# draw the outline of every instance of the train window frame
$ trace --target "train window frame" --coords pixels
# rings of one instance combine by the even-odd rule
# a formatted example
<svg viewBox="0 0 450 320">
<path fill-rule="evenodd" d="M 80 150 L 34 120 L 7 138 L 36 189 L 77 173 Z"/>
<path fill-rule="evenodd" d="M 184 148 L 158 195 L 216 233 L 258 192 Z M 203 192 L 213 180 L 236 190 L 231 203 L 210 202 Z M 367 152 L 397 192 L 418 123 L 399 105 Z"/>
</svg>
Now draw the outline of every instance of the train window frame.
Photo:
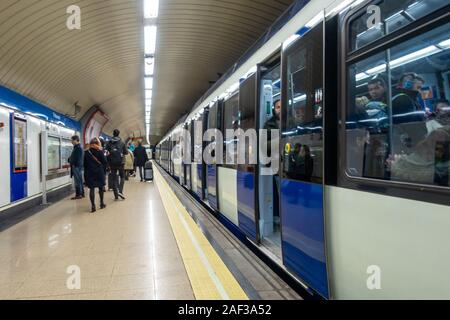
<svg viewBox="0 0 450 320">
<path fill-rule="evenodd" d="M 319 74 L 321 78 L 322 85 L 321 92 L 322 96 L 321 100 L 322 108 L 322 113 L 321 117 L 311 121 L 310 123 L 320 120 L 322 128 L 321 132 L 305 134 L 305 136 L 314 134 L 321 137 L 321 148 L 320 169 L 320 176 L 312 176 L 311 180 L 292 176 L 290 170 L 286 170 L 286 141 L 289 139 L 284 137 L 290 128 L 287 126 L 289 118 L 288 112 L 289 94 L 289 81 L 287 77 L 289 73 L 288 68 L 288 57 L 293 53 L 299 51 L 305 41 L 304 37 L 311 36 L 312 32 L 321 31 L 321 36 L 320 40 L 323 53 L 324 47 L 323 41 L 326 30 L 323 22 L 313 27 L 306 35 L 294 42 L 287 48 L 283 52 L 281 60 L 281 81 L 282 85 L 281 92 L 281 97 L 282 109 L 280 123 L 279 160 L 279 174 L 281 178 L 294 181 L 300 181 L 304 183 L 319 184 L 323 184 L 325 180 L 325 172 L 324 168 L 325 156 L 325 115 L 324 111 L 325 106 L 324 99 L 325 80 L 324 78 L 325 66 L 323 66 L 324 54 L 322 57 L 322 69 Z M 305 45 L 303 49 L 306 53 L 305 69 L 308 75 L 306 90 L 307 90 L 305 104 L 305 109 L 314 105 L 314 98 L 313 91 L 308 91 L 314 87 L 311 83 L 313 65 L 310 52 L 311 48 Z M 302 135 L 296 135 L 297 138 Z M 290 148 L 292 144 L 288 143 Z M 306 121 L 303 125 L 308 124 Z"/>
<path fill-rule="evenodd" d="M 443 26 L 450 21 L 449 4 L 409 24 L 407 30 L 402 28 L 356 50 L 351 50 L 351 41 L 349 37 L 349 30 L 351 22 L 359 17 L 364 9 L 369 5 L 379 1 L 368 1 L 350 10 L 339 17 L 339 66 L 339 122 L 339 170 L 338 185 L 349 188 L 426 202 L 450 205 L 450 187 L 446 187 L 413 182 L 385 180 L 365 177 L 356 177 L 349 174 L 347 168 L 347 130 L 346 126 L 349 97 L 349 84 L 348 80 L 350 67 L 368 58 L 372 57 L 398 45 L 404 43 L 438 27 Z"/>
<path fill-rule="evenodd" d="M 13 116 L 12 119 L 12 163 L 13 173 L 17 174 L 18 173 L 26 173 L 28 170 L 28 125 L 27 120 L 21 117 L 17 116 Z M 19 148 L 23 157 L 24 165 L 17 165 L 18 157 L 17 153 Z M 16 129 L 20 126 L 22 130 L 23 128 L 22 135 L 19 139 L 16 135 Z"/>
<path fill-rule="evenodd" d="M 48 135 L 47 157 L 48 159 L 48 150 L 50 146 L 50 143 L 49 143 L 51 139 L 54 141 L 58 141 L 58 146 L 57 144 L 58 152 L 57 151 L 58 158 L 58 167 L 56 167 L 50 168 L 50 165 L 48 165 L 48 168 L 49 174 L 56 173 L 61 169 L 62 162 L 61 155 L 61 137 L 56 135 Z M 51 161 L 47 160 L 48 163 Z"/>
<path fill-rule="evenodd" d="M 367 11 L 367 7 L 370 5 L 374 5 L 378 6 L 386 0 L 367 0 L 360 4 L 355 7 L 351 12 L 351 16 L 346 26 L 346 33 L 349 38 L 346 39 L 346 43 L 347 45 L 346 49 L 348 53 L 354 53 L 359 51 L 363 51 L 372 46 L 375 46 L 379 43 L 384 43 L 386 38 L 393 34 L 399 33 L 400 34 L 404 33 L 405 29 L 410 28 L 414 28 L 413 26 L 419 21 L 432 17 L 436 12 L 441 11 L 448 11 L 449 5 L 440 7 L 432 12 L 423 16 L 421 16 L 417 19 L 391 32 L 389 32 L 374 40 L 357 48 L 352 48 L 353 40 L 354 39 L 350 39 L 351 33 L 351 29 L 352 23 L 356 21 L 362 17 Z M 387 19 L 382 21 L 384 22 L 388 20 Z"/>
</svg>

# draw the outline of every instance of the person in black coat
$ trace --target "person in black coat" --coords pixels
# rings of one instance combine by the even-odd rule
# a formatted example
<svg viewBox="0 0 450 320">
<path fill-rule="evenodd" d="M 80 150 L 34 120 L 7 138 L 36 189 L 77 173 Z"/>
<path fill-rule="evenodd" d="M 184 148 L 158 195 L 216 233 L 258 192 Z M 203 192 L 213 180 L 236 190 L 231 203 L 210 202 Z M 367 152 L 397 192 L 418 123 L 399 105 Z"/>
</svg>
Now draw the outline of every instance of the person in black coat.
<svg viewBox="0 0 450 320">
<path fill-rule="evenodd" d="M 98 138 L 93 138 L 90 143 L 90 148 L 85 152 L 84 159 L 84 166 L 85 184 L 90 190 L 89 196 L 90 198 L 92 209 L 91 211 L 92 213 L 96 211 L 95 200 L 95 188 L 99 188 L 100 204 L 100 208 L 103 209 L 107 206 L 104 203 L 104 192 L 106 172 L 107 164 L 107 160 L 102 149 L 101 144 Z"/>
<path fill-rule="evenodd" d="M 144 181 L 143 173 L 143 169 L 145 165 L 145 163 L 149 160 L 148 157 L 147 153 L 141 142 L 139 142 L 138 147 L 134 150 L 135 162 L 137 167 L 139 167 L 140 182 Z"/>
</svg>

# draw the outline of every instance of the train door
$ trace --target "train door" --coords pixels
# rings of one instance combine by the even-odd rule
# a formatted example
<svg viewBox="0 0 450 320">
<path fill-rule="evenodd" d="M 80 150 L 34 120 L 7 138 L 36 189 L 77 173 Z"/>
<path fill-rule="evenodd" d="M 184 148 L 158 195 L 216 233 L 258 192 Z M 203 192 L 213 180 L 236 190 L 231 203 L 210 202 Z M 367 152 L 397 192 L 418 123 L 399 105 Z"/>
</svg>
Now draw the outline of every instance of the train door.
<svg viewBox="0 0 450 320">
<path fill-rule="evenodd" d="M 280 200 L 283 262 L 285 266 L 301 278 L 306 284 L 324 297 L 328 297 L 328 287 L 325 248 L 323 200 L 324 193 L 323 120 L 323 25 L 319 24 L 290 46 L 283 51 L 282 75 L 283 79 L 282 93 L 283 99 L 281 126 Z"/>
<path fill-rule="evenodd" d="M 181 153 L 181 161 L 180 179 L 180 183 L 187 188 L 190 189 L 189 184 L 190 186 L 190 163 L 186 162 L 187 157 L 186 156 L 190 151 L 189 144 L 189 140 L 190 140 L 187 133 L 189 129 L 189 124 L 184 124 L 183 129 L 180 134 L 181 141 L 179 142 L 182 144 Z"/>
<path fill-rule="evenodd" d="M 281 234 L 279 204 L 279 173 L 276 167 L 270 171 L 270 164 L 264 165 L 260 164 L 258 168 L 258 192 L 259 220 L 260 240 L 261 244 L 277 257 L 282 260 L 281 243 Z M 259 100 L 257 114 L 259 115 L 258 122 L 258 129 L 279 128 L 280 121 L 276 118 L 274 105 L 281 103 L 281 79 L 280 52 L 277 52 L 275 55 L 259 66 L 258 94 Z M 268 138 L 272 133 L 267 130 Z M 277 157 L 274 157 L 275 161 L 279 161 Z"/>
<path fill-rule="evenodd" d="M 256 131 L 257 99 L 257 73 L 255 73 L 240 84 L 239 93 L 239 109 L 238 107 L 239 128 L 245 133 L 244 137 L 245 141 L 239 141 L 239 143 L 245 143 L 244 154 L 245 164 L 238 163 L 237 178 L 237 197 L 238 221 L 240 229 L 253 241 L 259 242 L 258 204 L 257 197 L 258 193 L 257 186 L 257 135 Z M 240 148 L 237 153 L 241 153 Z"/>
<path fill-rule="evenodd" d="M 11 147 L 10 154 L 11 174 L 10 178 L 11 202 L 17 201 L 27 197 L 27 174 L 28 170 L 27 157 L 27 121 L 24 115 L 11 113 L 10 116 L 10 136 L 11 140 L 10 147 Z"/>
<path fill-rule="evenodd" d="M 207 197 L 209 205 L 216 210 L 219 210 L 218 196 L 218 192 L 217 173 L 218 173 L 217 166 L 217 161 L 211 161 L 213 162 L 206 165 L 206 175 L 207 193 Z M 207 129 L 210 130 L 219 129 L 219 102 L 215 102 L 210 109 L 208 115 Z M 210 143 L 213 145 L 217 142 L 214 140 Z M 216 148 L 221 148 L 221 146 L 216 146 Z"/>
<path fill-rule="evenodd" d="M 190 159 L 192 156 L 192 137 L 191 130 L 192 122 L 190 122 L 185 126 L 185 130 L 184 132 L 185 136 L 184 140 L 185 146 L 184 152 L 189 156 L 185 158 L 187 158 L 187 162 L 185 164 L 185 174 L 186 186 L 188 190 L 192 190 L 192 182 L 191 167 L 192 159 Z"/>
<path fill-rule="evenodd" d="M 203 152 L 205 147 L 205 143 L 203 139 L 203 135 L 207 129 L 209 120 L 209 108 L 205 108 L 203 113 L 200 113 L 194 127 L 194 152 L 196 161 L 197 171 L 197 196 L 202 200 L 208 198 L 207 181 L 207 168 L 203 156 Z"/>
</svg>

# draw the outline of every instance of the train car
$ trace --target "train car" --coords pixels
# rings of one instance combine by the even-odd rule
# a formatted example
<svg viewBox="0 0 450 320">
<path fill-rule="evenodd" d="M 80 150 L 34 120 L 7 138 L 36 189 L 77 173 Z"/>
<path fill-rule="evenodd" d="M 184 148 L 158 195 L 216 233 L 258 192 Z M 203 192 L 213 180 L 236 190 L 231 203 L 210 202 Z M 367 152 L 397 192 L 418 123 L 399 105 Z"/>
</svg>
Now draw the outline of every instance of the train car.
<svg viewBox="0 0 450 320">
<path fill-rule="evenodd" d="M 242 60 L 195 106 L 185 122 L 170 131 L 158 146 L 167 153 L 156 161 L 179 181 L 181 168 L 174 165 L 170 155 L 179 141 L 180 130 L 187 127 L 194 141 L 183 148 L 195 160 L 182 170 L 190 170 L 191 187 L 187 188 L 195 197 L 220 215 L 227 226 L 237 229 L 313 294 L 329 299 L 450 299 L 450 279 L 447 275 L 450 263 L 447 247 L 450 243 L 450 103 L 450 5 L 448 0 L 352 1 L 326 1 L 299 1 L 300 10 L 287 18 L 283 25 Z M 264 174 L 265 165 L 229 161 L 237 154 L 227 154 L 226 145 L 236 144 L 236 137 L 225 137 L 226 130 L 268 129 L 268 122 L 280 128 L 279 144 L 278 169 L 271 175 Z M 223 160 L 206 164 L 201 154 L 208 148 L 219 149 L 223 143 Z M 206 130 L 216 130 L 225 134 L 223 141 L 205 141 Z M 245 156 L 258 156 L 260 151 L 246 144 Z M 273 118 L 278 100 L 281 105 L 280 119 Z"/>
<path fill-rule="evenodd" d="M 81 133 L 79 123 L 47 108 L 4 87 L 0 87 L 0 169 L 2 180 L 0 187 L 0 220 L 7 219 L 15 219 L 25 209 L 41 203 L 41 198 L 45 190 L 48 195 L 70 190 L 72 182 L 68 160 L 73 148 L 71 141 L 72 135 Z M 45 183 L 43 183 L 43 171 L 45 176 Z M 42 158 L 42 154 L 46 154 L 47 158 Z"/>
</svg>

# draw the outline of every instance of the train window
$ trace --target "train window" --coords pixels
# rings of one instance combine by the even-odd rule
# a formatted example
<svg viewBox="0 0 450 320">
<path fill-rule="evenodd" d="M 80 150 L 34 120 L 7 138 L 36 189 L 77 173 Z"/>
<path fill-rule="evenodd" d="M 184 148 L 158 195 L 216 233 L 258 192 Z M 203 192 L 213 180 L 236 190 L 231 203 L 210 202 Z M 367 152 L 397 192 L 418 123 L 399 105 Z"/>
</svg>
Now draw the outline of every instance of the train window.
<svg viewBox="0 0 450 320">
<path fill-rule="evenodd" d="M 450 48 L 450 22 L 425 33 L 421 33 L 415 38 L 390 47 L 386 47 L 384 51 L 349 66 L 348 102 L 346 132 L 347 154 L 347 172 L 350 176 L 413 183 L 442 186 L 450 186 L 450 106 L 449 102 Z"/>
<path fill-rule="evenodd" d="M 60 159 L 60 139 L 61 138 L 57 137 L 48 136 L 48 170 L 50 171 L 54 171 L 60 169 L 61 162 Z"/>
<path fill-rule="evenodd" d="M 14 118 L 14 172 L 25 172 L 27 169 L 27 123 L 25 120 Z"/>
<path fill-rule="evenodd" d="M 65 168 L 70 168 L 70 164 L 69 164 L 68 160 L 72 152 L 73 148 L 71 141 L 71 140 L 66 139 L 62 139 L 61 148 L 61 155 L 62 167 Z"/>
<path fill-rule="evenodd" d="M 321 181 L 322 175 L 323 137 L 323 112 L 322 108 L 323 92 L 323 63 L 322 24 L 311 31 L 299 40 L 300 46 L 293 48 L 293 52 L 288 54 L 286 58 L 287 72 L 287 100 L 286 113 L 283 112 L 282 138 L 283 154 L 283 174 L 289 178 L 307 181 Z"/>
<path fill-rule="evenodd" d="M 217 127 L 217 115 L 218 105 L 216 102 L 211 108 L 209 113 L 208 122 L 208 129 L 216 129 Z"/>
<path fill-rule="evenodd" d="M 356 50 L 402 28 L 444 6 L 449 4 L 448 0 L 403 0 L 399 1 L 386 0 L 376 2 L 372 5 L 368 5 L 365 12 L 350 24 L 350 40 L 351 50 Z"/>
<path fill-rule="evenodd" d="M 256 74 L 242 82 L 240 87 L 239 94 L 239 121 L 238 126 L 245 132 L 256 128 L 255 118 L 256 112 Z M 240 166 L 240 171 L 248 171 L 253 170 L 247 165 L 253 164 L 252 160 L 256 160 L 256 151 L 249 138 L 246 138 L 245 145 L 245 165 Z M 255 140 L 253 143 L 256 143 L 256 133 L 254 136 Z"/>
<path fill-rule="evenodd" d="M 234 133 L 239 127 L 239 95 L 235 94 L 224 102 L 223 109 L 223 125 L 222 129 L 224 145 L 224 164 L 235 165 L 237 164 L 237 138 L 233 135 L 228 136 L 227 130 L 233 130 Z"/>
<path fill-rule="evenodd" d="M 200 164 L 202 163 L 203 141 L 203 115 L 204 114 L 200 115 L 198 119 L 193 122 L 194 138 L 194 156 L 193 161 Z"/>
</svg>

